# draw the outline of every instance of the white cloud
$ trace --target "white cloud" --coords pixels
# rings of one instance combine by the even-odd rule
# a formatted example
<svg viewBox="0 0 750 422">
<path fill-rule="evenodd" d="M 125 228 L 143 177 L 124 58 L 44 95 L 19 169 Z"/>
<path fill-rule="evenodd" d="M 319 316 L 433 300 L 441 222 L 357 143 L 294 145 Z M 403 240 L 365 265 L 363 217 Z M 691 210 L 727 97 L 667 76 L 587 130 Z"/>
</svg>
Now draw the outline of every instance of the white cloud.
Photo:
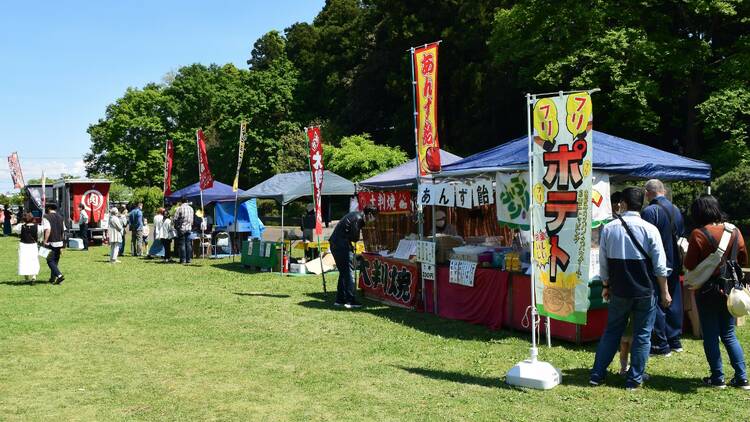
<svg viewBox="0 0 750 422">
<path fill-rule="evenodd" d="M 52 179 L 60 177 L 61 174 L 69 174 L 82 177 L 85 176 L 85 162 L 81 159 L 60 160 L 54 159 L 50 160 L 32 159 L 25 160 L 21 156 L 21 162 L 24 179 L 28 180 L 41 178 L 43 170 L 46 173 L 47 177 Z M 0 192 L 6 192 L 14 190 L 8 167 L 7 161 L 0 164 Z"/>
</svg>

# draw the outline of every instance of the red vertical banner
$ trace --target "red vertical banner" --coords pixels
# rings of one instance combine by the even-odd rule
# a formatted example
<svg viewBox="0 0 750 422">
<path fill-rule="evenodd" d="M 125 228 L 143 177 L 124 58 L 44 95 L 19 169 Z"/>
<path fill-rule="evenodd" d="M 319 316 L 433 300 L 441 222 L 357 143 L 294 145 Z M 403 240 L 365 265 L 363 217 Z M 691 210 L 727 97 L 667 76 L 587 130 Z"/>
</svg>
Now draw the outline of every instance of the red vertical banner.
<svg viewBox="0 0 750 422">
<path fill-rule="evenodd" d="M 316 217 L 316 222 L 315 235 L 322 235 L 322 222 L 321 201 L 323 182 L 324 169 L 323 154 L 323 144 L 319 127 L 311 127 L 307 129 L 307 134 L 309 141 L 309 152 L 311 175 L 313 190 L 313 194 Z"/>
<path fill-rule="evenodd" d="M 200 185 L 200 189 L 203 190 L 213 187 L 213 183 L 214 181 L 209 168 L 204 137 L 203 131 L 199 129 L 196 133 L 197 140 L 199 167 Z"/>
<path fill-rule="evenodd" d="M 18 189 L 22 189 L 25 187 L 25 183 L 21 169 L 20 164 L 17 153 L 13 152 L 8 158 L 9 168 L 12 179 L 14 184 L 14 188 Z"/>
<path fill-rule="evenodd" d="M 171 189 L 171 177 L 173 161 L 174 153 L 174 148 L 172 140 L 167 140 L 165 152 L 164 177 L 164 184 L 163 189 L 165 197 L 170 196 L 172 192 Z"/>
<path fill-rule="evenodd" d="M 416 85 L 415 105 L 417 116 L 417 155 L 419 163 L 420 175 L 424 176 L 429 173 L 435 173 L 441 170 L 440 150 L 437 126 L 438 62 L 438 49 L 439 43 L 433 43 L 414 49 L 413 60 L 413 67 Z"/>
</svg>

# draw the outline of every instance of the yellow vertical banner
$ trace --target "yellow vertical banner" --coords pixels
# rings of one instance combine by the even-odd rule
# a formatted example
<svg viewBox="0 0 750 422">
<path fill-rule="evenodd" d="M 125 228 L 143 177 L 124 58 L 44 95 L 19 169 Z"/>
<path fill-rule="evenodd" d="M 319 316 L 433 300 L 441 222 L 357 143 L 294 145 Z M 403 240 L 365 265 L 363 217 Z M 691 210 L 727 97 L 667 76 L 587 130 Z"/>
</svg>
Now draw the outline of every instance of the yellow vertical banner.
<svg viewBox="0 0 750 422">
<path fill-rule="evenodd" d="M 578 324 L 585 324 L 589 305 L 589 265 L 591 245 L 592 197 L 592 129 L 593 119 L 591 98 L 586 91 L 537 100 L 533 106 L 533 142 L 532 146 L 533 162 L 532 188 L 535 210 L 533 214 L 533 264 L 535 268 L 537 306 L 541 315 Z"/>
<path fill-rule="evenodd" d="M 416 85 L 415 87 L 416 93 L 415 97 L 417 118 L 417 154 L 419 163 L 420 175 L 439 172 L 441 168 L 439 141 L 437 127 L 438 122 L 437 116 L 438 70 L 438 49 L 439 43 L 433 43 L 414 49 L 413 62 L 413 67 Z"/>
<path fill-rule="evenodd" d="M 237 168 L 236 173 L 233 184 L 233 193 L 238 191 L 239 176 L 242 162 L 244 154 L 246 139 L 247 138 L 246 131 L 246 122 L 241 122 L 239 143 L 238 158 Z"/>
</svg>

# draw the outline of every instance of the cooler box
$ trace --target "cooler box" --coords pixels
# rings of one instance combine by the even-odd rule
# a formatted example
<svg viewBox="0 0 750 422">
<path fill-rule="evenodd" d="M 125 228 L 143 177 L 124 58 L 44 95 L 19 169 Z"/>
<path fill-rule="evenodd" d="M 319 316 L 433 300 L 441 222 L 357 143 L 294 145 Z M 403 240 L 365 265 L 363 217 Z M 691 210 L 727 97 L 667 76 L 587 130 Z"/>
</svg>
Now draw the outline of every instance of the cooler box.
<svg viewBox="0 0 750 422">
<path fill-rule="evenodd" d="M 83 240 L 79 238 L 70 238 L 68 241 L 68 248 L 70 249 L 79 250 L 83 250 L 84 247 Z"/>
</svg>

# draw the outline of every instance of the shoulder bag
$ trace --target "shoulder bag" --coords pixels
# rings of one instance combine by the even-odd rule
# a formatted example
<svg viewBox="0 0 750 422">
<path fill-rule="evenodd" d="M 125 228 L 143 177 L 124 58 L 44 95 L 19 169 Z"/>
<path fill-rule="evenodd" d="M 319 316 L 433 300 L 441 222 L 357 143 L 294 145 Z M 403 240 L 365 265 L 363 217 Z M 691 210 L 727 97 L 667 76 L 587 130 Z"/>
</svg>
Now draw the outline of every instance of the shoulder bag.
<svg viewBox="0 0 750 422">
<path fill-rule="evenodd" d="M 732 233 L 736 228 L 729 223 L 725 223 L 723 233 L 721 239 L 714 252 L 709 255 L 692 270 L 685 270 L 684 282 L 687 287 L 694 290 L 701 288 L 706 281 L 709 280 L 715 271 L 722 262 L 724 254 L 728 248 Z M 715 239 L 705 228 L 703 232 L 710 243 L 715 244 Z"/>
</svg>

